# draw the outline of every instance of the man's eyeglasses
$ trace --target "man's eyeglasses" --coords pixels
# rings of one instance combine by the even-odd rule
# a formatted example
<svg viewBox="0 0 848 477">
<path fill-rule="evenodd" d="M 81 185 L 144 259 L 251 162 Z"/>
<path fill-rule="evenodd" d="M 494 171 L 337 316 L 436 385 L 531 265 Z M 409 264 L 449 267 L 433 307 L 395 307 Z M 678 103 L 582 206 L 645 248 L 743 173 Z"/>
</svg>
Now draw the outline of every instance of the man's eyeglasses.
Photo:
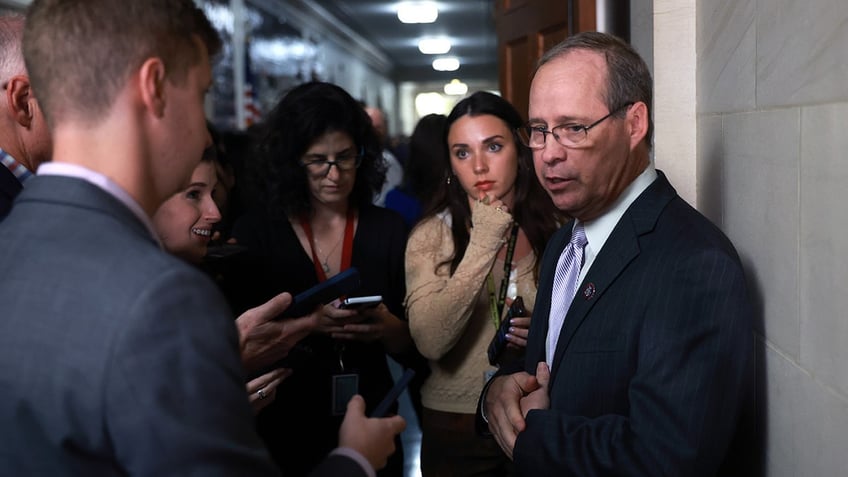
<svg viewBox="0 0 848 477">
<path fill-rule="evenodd" d="M 324 176 L 328 174 L 332 166 L 336 166 L 339 171 L 348 171 L 356 169 L 360 166 L 364 155 L 364 149 L 361 148 L 358 153 L 354 152 L 345 152 L 334 157 L 334 160 L 330 160 L 327 155 L 313 154 L 307 155 L 300 159 L 300 164 L 311 174 L 317 176 Z"/>
<path fill-rule="evenodd" d="M 634 105 L 632 101 L 617 108 L 598 120 L 587 126 L 579 123 L 569 123 L 556 126 L 548 130 L 545 125 L 530 123 L 517 129 L 518 134 L 523 144 L 532 149 L 542 149 L 546 147 L 547 134 L 551 134 L 558 143 L 565 147 L 575 147 L 584 142 L 588 135 L 588 131 L 607 119 L 620 111 Z"/>
</svg>

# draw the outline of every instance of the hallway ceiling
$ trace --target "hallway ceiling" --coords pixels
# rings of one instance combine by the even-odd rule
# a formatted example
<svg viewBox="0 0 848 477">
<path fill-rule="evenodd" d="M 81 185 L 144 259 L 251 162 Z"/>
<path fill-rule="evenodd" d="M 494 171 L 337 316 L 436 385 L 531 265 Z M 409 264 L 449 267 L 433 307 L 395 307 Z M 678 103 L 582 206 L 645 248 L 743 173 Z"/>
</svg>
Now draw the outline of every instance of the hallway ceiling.
<svg viewBox="0 0 848 477">
<path fill-rule="evenodd" d="M 494 0 L 436 0 L 439 11 L 438 19 L 432 24 L 402 24 L 397 17 L 398 1 L 340 0 L 311 0 L 341 22 L 378 48 L 392 62 L 392 76 L 395 81 L 434 82 L 446 82 L 453 78 L 460 78 L 464 80 L 486 80 L 497 83 L 497 43 L 494 24 Z M 418 40 L 423 37 L 450 37 L 452 46 L 449 52 L 443 55 L 424 55 L 418 49 Z M 433 58 L 453 55 L 461 61 L 459 70 L 452 72 L 435 71 L 432 67 Z"/>
</svg>

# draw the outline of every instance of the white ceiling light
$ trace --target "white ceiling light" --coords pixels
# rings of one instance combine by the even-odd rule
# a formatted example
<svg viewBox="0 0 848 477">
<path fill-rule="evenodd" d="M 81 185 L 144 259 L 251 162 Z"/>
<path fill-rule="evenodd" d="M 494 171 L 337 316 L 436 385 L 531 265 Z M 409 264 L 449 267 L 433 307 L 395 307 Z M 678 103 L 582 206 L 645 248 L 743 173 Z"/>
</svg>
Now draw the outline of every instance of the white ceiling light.
<svg viewBox="0 0 848 477">
<path fill-rule="evenodd" d="M 404 2 L 399 5 L 397 14 L 399 19 L 402 23 L 434 23 L 438 16 L 438 9 L 435 3 L 431 2 Z"/>
<path fill-rule="evenodd" d="M 424 54 L 445 54 L 450 50 L 451 46 L 450 40 L 447 38 L 424 38 L 419 41 L 418 46 L 420 52 Z"/>
<path fill-rule="evenodd" d="M 460 64 L 458 59 L 454 57 L 444 57 L 435 59 L 432 64 L 434 70 L 439 71 L 455 71 L 459 68 Z"/>
<path fill-rule="evenodd" d="M 444 97 L 440 94 L 436 92 L 430 92 L 426 93 L 419 93 L 414 100 L 416 112 L 420 118 L 429 114 L 442 114 L 447 115 L 450 109 Z"/>
<path fill-rule="evenodd" d="M 466 94 L 468 90 L 468 85 L 462 82 L 458 79 L 453 79 L 451 82 L 444 85 L 444 90 L 445 94 L 450 95 L 462 96 Z"/>
</svg>

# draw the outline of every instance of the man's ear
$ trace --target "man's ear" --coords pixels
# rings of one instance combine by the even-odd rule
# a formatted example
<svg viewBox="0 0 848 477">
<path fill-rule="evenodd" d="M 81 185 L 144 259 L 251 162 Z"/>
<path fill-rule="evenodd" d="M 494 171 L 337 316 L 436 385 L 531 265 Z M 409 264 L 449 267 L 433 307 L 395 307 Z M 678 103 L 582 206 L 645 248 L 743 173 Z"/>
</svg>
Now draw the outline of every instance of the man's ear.
<svg viewBox="0 0 848 477">
<path fill-rule="evenodd" d="M 164 113 L 166 101 L 165 87 L 166 77 L 165 66 L 160 58 L 148 58 L 137 72 L 141 100 L 147 109 L 157 117 L 161 117 Z"/>
<path fill-rule="evenodd" d="M 647 134 L 649 121 L 647 105 L 640 101 L 634 103 L 629 109 L 627 116 L 630 129 L 630 144 L 631 148 L 635 148 L 638 144 L 642 142 Z"/>
<path fill-rule="evenodd" d="M 8 82 L 5 90 L 7 102 L 10 111 L 17 123 L 26 128 L 31 127 L 36 106 L 29 78 L 25 75 L 15 75 Z"/>
</svg>

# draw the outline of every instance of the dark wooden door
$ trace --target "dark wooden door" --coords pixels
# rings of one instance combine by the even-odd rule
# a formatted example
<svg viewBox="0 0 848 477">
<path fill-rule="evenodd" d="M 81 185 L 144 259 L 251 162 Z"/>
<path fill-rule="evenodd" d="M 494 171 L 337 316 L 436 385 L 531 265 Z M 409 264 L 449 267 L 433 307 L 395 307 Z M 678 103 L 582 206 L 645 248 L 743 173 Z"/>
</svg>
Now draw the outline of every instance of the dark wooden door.
<svg viewBox="0 0 848 477">
<path fill-rule="evenodd" d="M 515 106 L 523 117 L 527 117 L 530 80 L 537 61 L 547 49 L 574 33 L 596 29 L 596 0 L 497 0 L 496 13 L 496 27 L 498 39 L 499 63 L 499 79 L 501 94 Z"/>
</svg>

